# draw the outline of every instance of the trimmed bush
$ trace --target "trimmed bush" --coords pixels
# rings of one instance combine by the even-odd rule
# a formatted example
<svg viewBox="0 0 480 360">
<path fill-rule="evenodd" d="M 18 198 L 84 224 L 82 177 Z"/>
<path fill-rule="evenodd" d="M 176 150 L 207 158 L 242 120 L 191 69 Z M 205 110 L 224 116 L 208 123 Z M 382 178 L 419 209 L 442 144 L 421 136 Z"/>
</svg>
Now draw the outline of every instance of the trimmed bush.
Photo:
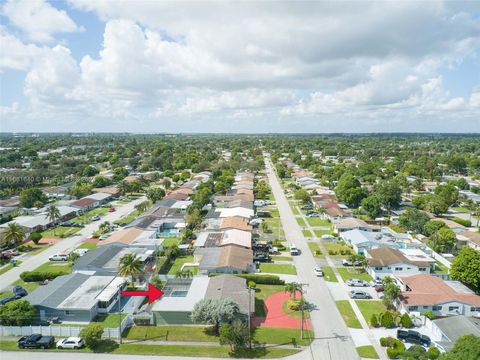
<svg viewBox="0 0 480 360">
<path fill-rule="evenodd" d="M 253 281 L 248 281 L 248 287 L 253 288 L 253 289 L 256 288 L 256 283 Z"/>
<path fill-rule="evenodd" d="M 437 317 L 436 316 L 433 312 L 434 311 L 428 310 L 424 310 L 426 311 L 422 311 L 421 314 L 422 315 L 426 317 L 431 320 L 433 320 Z"/>
<path fill-rule="evenodd" d="M 300 299 L 296 299 L 296 300 L 291 299 L 287 301 L 287 308 L 293 311 L 297 311 L 301 309 L 301 305 L 302 301 Z"/>
<path fill-rule="evenodd" d="M 430 347 L 427 351 L 427 355 L 428 359 L 434 359 L 432 360 L 439 358 L 440 354 L 440 351 L 435 347 Z"/>
<path fill-rule="evenodd" d="M 36 245 L 38 245 L 39 242 L 42 238 L 42 234 L 38 232 L 32 232 L 29 237 L 32 242 Z"/>
<path fill-rule="evenodd" d="M 400 340 L 392 338 L 393 342 L 392 346 L 387 348 L 387 355 L 390 359 L 394 359 L 398 358 L 405 353 L 405 346 Z"/>
<path fill-rule="evenodd" d="M 20 274 L 20 278 L 24 281 L 27 282 L 34 282 L 43 281 L 49 279 L 53 279 L 59 276 L 66 275 L 70 273 L 66 271 L 25 271 Z"/>
<path fill-rule="evenodd" d="M 381 338 L 380 339 L 380 343 L 382 347 L 393 347 L 397 339 L 392 337 L 383 337 Z"/>
<path fill-rule="evenodd" d="M 381 315 L 381 324 L 383 327 L 390 328 L 394 328 L 395 326 L 394 318 L 393 317 L 392 313 L 391 313 L 387 311 Z"/>
<path fill-rule="evenodd" d="M 333 250 L 328 250 L 329 255 L 337 255 L 337 251 Z"/>
<path fill-rule="evenodd" d="M 402 327 L 407 328 L 411 328 L 413 327 L 413 323 L 410 317 L 407 313 L 405 313 L 401 316 L 400 321 L 400 323 Z"/>
<path fill-rule="evenodd" d="M 370 325 L 375 328 L 377 328 L 381 325 L 380 324 L 378 320 L 378 316 L 376 314 L 372 314 L 370 321 Z"/>
</svg>

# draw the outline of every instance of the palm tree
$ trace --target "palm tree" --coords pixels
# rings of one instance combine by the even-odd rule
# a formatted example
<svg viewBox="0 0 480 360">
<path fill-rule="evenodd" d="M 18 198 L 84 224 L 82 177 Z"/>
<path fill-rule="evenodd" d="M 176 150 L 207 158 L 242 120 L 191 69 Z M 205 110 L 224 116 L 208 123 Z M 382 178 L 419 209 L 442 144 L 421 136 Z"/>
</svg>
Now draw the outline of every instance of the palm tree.
<svg viewBox="0 0 480 360">
<path fill-rule="evenodd" d="M 149 203 L 147 200 L 136 205 L 135 208 L 138 212 L 142 213 L 146 211 L 148 209 Z"/>
<path fill-rule="evenodd" d="M 4 238 L 7 243 L 15 243 L 21 241 L 25 238 L 25 234 L 22 230 L 21 226 L 16 223 L 9 223 L 8 226 L 4 235 Z"/>
<path fill-rule="evenodd" d="M 59 210 L 56 206 L 52 204 L 47 209 L 46 214 L 49 220 L 53 223 L 54 226 L 53 233 L 55 237 L 55 228 L 57 221 L 61 218 L 61 214 Z"/>
<path fill-rule="evenodd" d="M 301 292 L 302 289 L 301 284 L 300 284 L 296 282 L 290 282 L 292 283 L 287 283 L 284 290 L 286 294 L 288 292 L 292 297 L 293 295 L 293 299 L 296 299 L 296 296 L 297 292 Z"/>
<path fill-rule="evenodd" d="M 110 229 L 110 223 L 107 221 L 106 221 L 102 223 L 99 227 L 100 232 L 105 233 L 109 231 Z"/>
<path fill-rule="evenodd" d="M 136 276 L 140 275 L 144 273 L 144 268 L 143 263 L 139 257 L 134 254 L 125 254 L 120 258 L 119 267 L 119 275 L 125 277 L 129 277 L 131 280 L 132 286 Z"/>
<path fill-rule="evenodd" d="M 383 301 L 387 308 L 394 308 L 396 303 L 400 296 L 400 289 L 397 285 L 392 282 L 393 283 L 388 283 L 384 288 L 384 296 Z"/>
</svg>

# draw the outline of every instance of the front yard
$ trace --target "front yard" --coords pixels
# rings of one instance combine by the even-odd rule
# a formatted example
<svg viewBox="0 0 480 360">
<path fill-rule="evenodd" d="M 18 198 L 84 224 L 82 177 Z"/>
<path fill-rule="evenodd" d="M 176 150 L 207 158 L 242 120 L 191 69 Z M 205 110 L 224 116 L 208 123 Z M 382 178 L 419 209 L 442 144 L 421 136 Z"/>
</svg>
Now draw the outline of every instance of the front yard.
<svg viewBox="0 0 480 360">
<path fill-rule="evenodd" d="M 133 326 L 128 331 L 126 335 L 126 339 L 133 340 L 145 340 L 168 341 L 189 341 L 212 342 L 218 341 L 218 337 L 213 333 L 213 329 L 211 327 L 197 326 Z"/>
<path fill-rule="evenodd" d="M 387 310 L 385 306 L 382 301 L 370 300 L 355 300 L 355 301 L 361 312 L 365 320 L 369 323 L 371 318 L 373 314 L 378 314 L 386 311 Z"/>
<path fill-rule="evenodd" d="M 361 268 L 349 267 L 350 268 L 342 267 L 338 267 L 337 270 L 344 281 L 345 281 L 351 278 L 355 278 L 370 282 L 371 281 L 373 281 L 373 278 Z"/>
<path fill-rule="evenodd" d="M 353 309 L 348 300 L 340 300 L 335 302 L 338 309 L 347 327 L 361 329 L 362 327 L 360 323 L 353 310 Z"/>
<path fill-rule="evenodd" d="M 291 264 L 260 263 L 260 272 L 265 273 L 286 274 L 296 275 L 297 273 L 295 267 Z"/>
<path fill-rule="evenodd" d="M 58 226 L 58 227 L 51 229 L 42 232 L 42 237 L 45 238 L 64 238 L 69 236 L 81 230 L 79 229 L 81 228 L 75 227 Z"/>
<path fill-rule="evenodd" d="M 326 249 L 329 256 L 337 258 L 345 258 L 353 254 L 354 252 L 352 248 L 347 245 L 343 243 L 331 242 L 327 242 L 325 241 L 322 243 L 325 248 Z"/>
<path fill-rule="evenodd" d="M 310 250 L 315 257 L 323 257 L 323 255 L 320 248 L 318 244 L 314 242 L 308 242 L 307 244 Z"/>
<path fill-rule="evenodd" d="M 374 347 L 371 345 L 364 345 L 366 346 L 361 346 L 356 348 L 356 349 L 358 353 L 361 358 L 375 359 L 379 359 L 377 352 L 376 352 Z"/>
<path fill-rule="evenodd" d="M 307 221 L 310 226 L 330 226 L 330 222 L 328 220 L 320 218 L 321 217 L 310 217 L 312 218 L 307 218 Z"/>
<path fill-rule="evenodd" d="M 323 267 L 322 270 L 324 275 L 324 279 L 327 281 L 332 282 L 338 282 L 338 281 L 331 267 L 325 266 L 327 267 Z"/>
</svg>

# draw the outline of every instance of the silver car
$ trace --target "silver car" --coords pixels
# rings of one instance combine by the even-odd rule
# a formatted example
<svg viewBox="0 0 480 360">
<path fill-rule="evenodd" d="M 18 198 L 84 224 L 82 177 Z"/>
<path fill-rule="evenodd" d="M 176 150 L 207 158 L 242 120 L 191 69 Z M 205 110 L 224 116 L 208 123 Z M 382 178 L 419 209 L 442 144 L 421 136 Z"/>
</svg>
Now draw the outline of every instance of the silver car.
<svg viewBox="0 0 480 360">
<path fill-rule="evenodd" d="M 364 291 L 354 290 L 353 290 L 349 292 L 349 294 L 350 298 L 355 299 L 371 299 L 372 297 L 372 296 Z"/>
</svg>

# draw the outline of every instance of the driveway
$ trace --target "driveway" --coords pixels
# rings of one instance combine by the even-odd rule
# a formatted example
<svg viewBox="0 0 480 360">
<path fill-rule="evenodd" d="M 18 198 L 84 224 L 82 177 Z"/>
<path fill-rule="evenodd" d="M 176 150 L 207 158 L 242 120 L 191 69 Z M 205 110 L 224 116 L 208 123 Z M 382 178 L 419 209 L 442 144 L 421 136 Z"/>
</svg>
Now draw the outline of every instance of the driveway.
<svg viewBox="0 0 480 360">
<path fill-rule="evenodd" d="M 316 277 L 313 272 L 313 268 L 317 265 L 315 259 L 308 248 L 306 240 L 302 233 L 276 175 L 273 173 L 271 161 L 267 157 L 265 160 L 268 178 L 280 215 L 287 242 L 290 244 L 294 243 L 301 250 L 302 254 L 292 258 L 297 269 L 298 277 L 302 283 L 307 284 L 305 297 L 307 301 L 313 304 L 315 308 L 311 313 L 311 319 L 316 338 L 310 346 L 311 351 L 302 351 L 302 359 L 343 359 L 347 360 L 354 359 L 359 359 L 353 340 L 338 311 L 324 280 Z"/>
<path fill-rule="evenodd" d="M 98 229 L 98 227 L 102 222 L 107 221 L 112 222 L 133 211 L 136 205 L 146 200 L 145 196 L 122 206 L 117 207 L 115 212 L 109 213 L 102 217 L 100 221 L 93 222 L 87 225 L 75 234 L 60 241 L 38 254 L 28 258 L 22 258 L 22 262 L 19 266 L 12 269 L 0 276 L 0 289 L 5 290 L 9 289 L 10 285 L 14 282 L 19 279 L 20 274 L 25 271 L 31 271 L 48 261 L 50 256 L 57 253 L 64 253 L 73 249 L 86 239 L 90 237 L 93 232 Z"/>
</svg>

